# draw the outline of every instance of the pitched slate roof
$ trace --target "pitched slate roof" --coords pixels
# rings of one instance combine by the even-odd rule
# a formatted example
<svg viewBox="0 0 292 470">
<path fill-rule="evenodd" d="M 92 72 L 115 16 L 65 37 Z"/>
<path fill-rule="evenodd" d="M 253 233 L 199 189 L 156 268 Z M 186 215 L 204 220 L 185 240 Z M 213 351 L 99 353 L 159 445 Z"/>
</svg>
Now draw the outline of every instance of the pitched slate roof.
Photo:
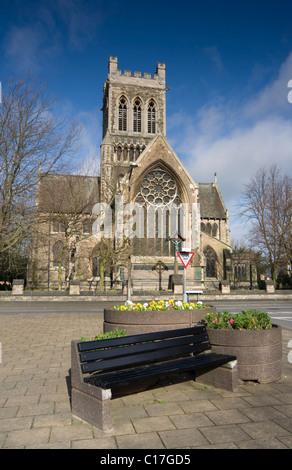
<svg viewBox="0 0 292 470">
<path fill-rule="evenodd" d="M 39 211 L 44 212 L 67 213 L 91 213 L 94 205 L 99 202 L 99 177 L 76 175 L 61 175 L 55 174 L 53 175 L 48 175 L 41 178 L 38 188 L 38 192 L 37 203 Z"/>
<path fill-rule="evenodd" d="M 217 184 L 213 183 L 199 183 L 198 200 L 200 206 L 201 218 L 206 218 L 225 219 L 227 216 L 227 212 Z"/>
</svg>

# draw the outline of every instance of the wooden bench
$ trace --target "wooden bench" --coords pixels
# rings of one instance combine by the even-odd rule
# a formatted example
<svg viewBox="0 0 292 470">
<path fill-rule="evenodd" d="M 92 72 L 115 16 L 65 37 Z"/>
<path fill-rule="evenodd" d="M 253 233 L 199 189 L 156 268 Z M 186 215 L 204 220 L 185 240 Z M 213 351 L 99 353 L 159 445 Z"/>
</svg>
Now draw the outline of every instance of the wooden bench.
<svg viewBox="0 0 292 470">
<path fill-rule="evenodd" d="M 164 377 L 168 375 L 194 371 L 196 380 L 207 384 L 233 391 L 237 391 L 237 362 L 235 356 L 212 353 L 206 328 L 202 325 L 193 327 L 176 330 L 162 331 L 110 339 L 84 342 L 78 341 L 72 341 L 71 360 L 71 402 L 72 414 L 105 431 L 112 429 L 111 408 L 111 399 L 116 387 L 124 387 L 129 393 L 133 384 L 151 379 Z"/>
</svg>

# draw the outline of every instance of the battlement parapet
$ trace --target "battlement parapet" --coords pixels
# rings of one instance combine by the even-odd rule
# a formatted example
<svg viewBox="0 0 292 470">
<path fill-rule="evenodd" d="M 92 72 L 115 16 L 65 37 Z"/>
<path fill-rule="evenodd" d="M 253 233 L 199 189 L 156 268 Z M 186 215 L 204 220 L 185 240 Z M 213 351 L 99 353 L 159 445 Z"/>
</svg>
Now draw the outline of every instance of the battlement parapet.
<svg viewBox="0 0 292 470">
<path fill-rule="evenodd" d="M 157 63 L 156 70 L 153 76 L 149 73 L 146 72 L 142 75 L 141 71 L 135 71 L 132 75 L 132 72 L 128 70 L 124 70 L 124 74 L 118 67 L 118 61 L 117 57 L 110 56 L 108 63 L 108 71 L 109 69 L 108 77 L 109 79 L 113 78 L 115 81 L 119 81 L 124 82 L 129 80 L 134 82 L 138 79 L 145 80 L 145 85 L 151 86 L 155 80 L 155 86 L 165 87 L 165 74 L 166 68 L 164 63 Z"/>
</svg>

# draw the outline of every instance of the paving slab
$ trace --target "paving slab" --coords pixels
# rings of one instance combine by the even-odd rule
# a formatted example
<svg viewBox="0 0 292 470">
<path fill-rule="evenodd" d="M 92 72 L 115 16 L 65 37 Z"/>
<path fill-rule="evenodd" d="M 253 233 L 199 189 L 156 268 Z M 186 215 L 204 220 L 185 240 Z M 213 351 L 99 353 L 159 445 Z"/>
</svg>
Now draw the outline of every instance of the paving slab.
<svg viewBox="0 0 292 470">
<path fill-rule="evenodd" d="M 117 448 L 124 449 L 166 449 L 160 437 L 158 432 L 143 432 L 145 433 L 132 435 L 130 440 L 127 436 L 119 436 L 116 438 L 117 444 Z"/>
<path fill-rule="evenodd" d="M 189 376 L 185 382 L 177 378 L 161 382 L 151 389 L 139 393 L 112 399 L 113 430 L 106 433 L 71 415 L 70 402 L 70 369 L 71 363 L 70 350 L 71 340 L 93 336 L 102 330 L 102 317 L 95 312 L 87 310 L 45 313 L 40 306 L 38 312 L 36 306 L 32 312 L 13 314 L 0 313 L 0 339 L 2 347 L 2 363 L 0 367 L 0 449 L 171 449 L 281 449 L 292 449 L 292 364 L 288 362 L 288 341 L 292 339 L 292 330 L 283 329 L 283 377 L 279 382 L 268 384 L 246 383 L 239 386 L 238 392 L 234 393 L 198 384 Z"/>
<path fill-rule="evenodd" d="M 189 428 L 187 429 L 178 429 L 160 432 L 159 431 L 159 435 L 163 442 L 165 448 L 170 449 L 182 449 L 199 446 L 203 446 L 209 444 L 210 442 L 200 431 L 199 429 L 191 429 L 191 433 Z"/>
</svg>

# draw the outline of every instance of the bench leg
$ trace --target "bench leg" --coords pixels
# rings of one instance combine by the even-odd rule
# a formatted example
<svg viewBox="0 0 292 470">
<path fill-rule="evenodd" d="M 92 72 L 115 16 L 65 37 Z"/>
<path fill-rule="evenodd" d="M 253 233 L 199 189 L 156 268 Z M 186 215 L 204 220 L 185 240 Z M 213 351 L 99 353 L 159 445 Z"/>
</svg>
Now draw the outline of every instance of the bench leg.
<svg viewBox="0 0 292 470">
<path fill-rule="evenodd" d="M 78 348 L 78 341 L 71 341 L 71 410 L 73 415 L 104 431 L 108 431 L 112 429 L 111 402 L 111 398 L 112 394 L 110 389 L 105 390 L 84 382 L 84 378 L 81 371 Z"/>
<path fill-rule="evenodd" d="M 238 392 L 238 370 L 237 361 L 232 361 L 222 366 L 214 368 L 210 367 L 207 367 L 196 371 L 196 382 L 204 384 L 209 385 L 226 390 L 234 392 Z"/>
<path fill-rule="evenodd" d="M 73 388 L 71 390 L 71 408 L 72 414 L 81 419 L 103 431 L 108 431 L 112 430 L 112 424 L 111 401 L 110 399 L 111 395 L 111 390 L 102 390 L 103 395 L 101 399 L 97 397 L 80 390 L 81 389 Z"/>
</svg>

